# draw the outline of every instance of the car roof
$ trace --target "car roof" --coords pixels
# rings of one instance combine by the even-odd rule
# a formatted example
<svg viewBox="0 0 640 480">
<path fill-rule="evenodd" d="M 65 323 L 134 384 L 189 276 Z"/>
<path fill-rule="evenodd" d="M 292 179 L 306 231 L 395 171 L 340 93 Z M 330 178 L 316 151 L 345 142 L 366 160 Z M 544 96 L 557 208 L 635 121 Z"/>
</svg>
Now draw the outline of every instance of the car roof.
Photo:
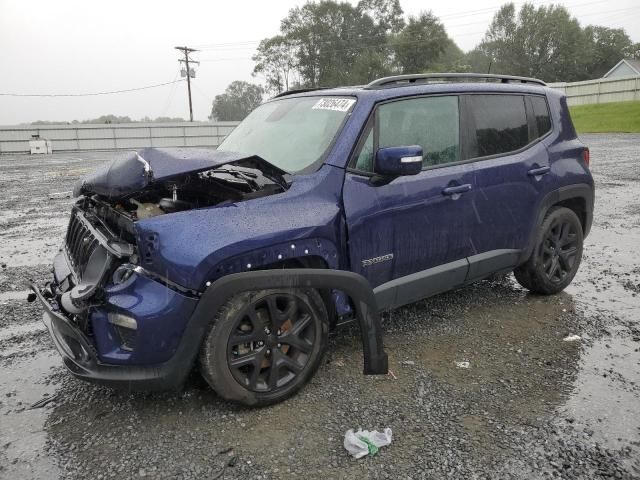
<svg viewBox="0 0 640 480">
<path fill-rule="evenodd" d="M 315 96 L 353 96 L 359 98 L 366 98 L 378 101 L 407 96 L 431 94 L 480 92 L 521 93 L 543 94 L 548 90 L 543 81 L 531 78 L 483 74 L 445 74 L 404 75 L 384 78 L 376 80 L 365 86 L 358 86 L 294 90 L 280 94 L 273 98 L 279 98 Z"/>
</svg>

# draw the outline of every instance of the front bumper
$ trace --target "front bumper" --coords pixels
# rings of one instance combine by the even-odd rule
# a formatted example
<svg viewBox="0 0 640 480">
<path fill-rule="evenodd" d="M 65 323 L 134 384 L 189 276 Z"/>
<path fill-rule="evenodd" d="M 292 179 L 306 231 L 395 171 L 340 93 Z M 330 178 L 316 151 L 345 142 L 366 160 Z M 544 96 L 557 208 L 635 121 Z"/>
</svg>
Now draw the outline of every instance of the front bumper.
<svg viewBox="0 0 640 480">
<path fill-rule="evenodd" d="M 56 300 L 49 297 L 46 289 L 41 290 L 32 284 L 31 288 L 44 308 L 43 321 L 49 332 L 56 348 L 62 357 L 64 364 L 71 373 L 78 378 L 88 381 L 124 390 L 168 390 L 177 388 L 182 385 L 188 374 L 193 363 L 193 355 L 185 355 L 181 352 L 175 355 L 168 361 L 160 364 L 143 366 L 135 365 L 116 365 L 101 363 L 90 339 L 64 315 Z"/>
</svg>

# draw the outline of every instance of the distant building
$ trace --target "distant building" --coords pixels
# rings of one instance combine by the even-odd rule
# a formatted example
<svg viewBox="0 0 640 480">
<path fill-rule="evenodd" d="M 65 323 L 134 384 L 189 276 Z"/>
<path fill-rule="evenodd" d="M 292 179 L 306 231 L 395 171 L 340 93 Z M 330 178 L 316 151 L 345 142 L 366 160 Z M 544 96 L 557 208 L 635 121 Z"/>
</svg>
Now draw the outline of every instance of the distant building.
<svg viewBox="0 0 640 480">
<path fill-rule="evenodd" d="M 632 77 L 636 77 L 640 76 L 640 60 L 634 59 L 622 59 L 612 68 L 605 74 L 604 73 L 603 78 L 613 79 L 615 78 Z"/>
</svg>

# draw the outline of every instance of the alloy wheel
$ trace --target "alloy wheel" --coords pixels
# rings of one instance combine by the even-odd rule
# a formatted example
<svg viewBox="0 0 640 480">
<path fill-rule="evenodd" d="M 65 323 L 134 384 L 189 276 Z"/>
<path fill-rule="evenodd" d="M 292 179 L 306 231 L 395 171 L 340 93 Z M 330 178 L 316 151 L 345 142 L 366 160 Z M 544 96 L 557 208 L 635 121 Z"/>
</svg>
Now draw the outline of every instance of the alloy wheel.
<svg viewBox="0 0 640 480">
<path fill-rule="evenodd" d="M 302 372 L 309 360 L 316 338 L 315 322 L 311 307 L 299 297 L 286 293 L 274 293 L 256 300 L 246 306 L 238 316 L 228 341 L 227 350 L 227 362 L 234 379 L 247 389 L 258 392 L 271 392 L 286 385 Z"/>
<path fill-rule="evenodd" d="M 578 251 L 578 233 L 575 225 L 570 222 L 559 219 L 552 223 L 546 234 L 541 246 L 541 263 L 546 276 L 551 282 L 556 284 L 560 283 L 572 272 L 576 262 L 576 258 Z"/>
</svg>

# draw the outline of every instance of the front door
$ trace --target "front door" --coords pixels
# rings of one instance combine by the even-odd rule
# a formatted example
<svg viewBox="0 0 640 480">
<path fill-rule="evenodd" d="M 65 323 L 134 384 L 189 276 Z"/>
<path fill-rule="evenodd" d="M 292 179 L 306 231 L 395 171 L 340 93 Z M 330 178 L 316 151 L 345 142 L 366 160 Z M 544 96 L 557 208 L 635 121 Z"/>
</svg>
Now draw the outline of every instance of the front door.
<svg viewBox="0 0 640 480">
<path fill-rule="evenodd" d="M 474 169 L 472 164 L 460 163 L 459 107 L 458 96 L 433 96 L 406 99 L 385 103 L 379 106 L 364 133 L 345 179 L 343 194 L 349 241 L 349 251 L 352 270 L 365 276 L 372 283 L 380 307 L 394 307 L 445 290 L 464 282 L 468 268 L 467 256 L 471 253 L 470 233 L 474 220 L 472 201 L 474 193 Z M 423 170 L 419 175 L 399 177 L 392 180 L 376 178 L 373 174 L 373 154 L 379 147 L 418 145 L 423 147 Z"/>
</svg>

